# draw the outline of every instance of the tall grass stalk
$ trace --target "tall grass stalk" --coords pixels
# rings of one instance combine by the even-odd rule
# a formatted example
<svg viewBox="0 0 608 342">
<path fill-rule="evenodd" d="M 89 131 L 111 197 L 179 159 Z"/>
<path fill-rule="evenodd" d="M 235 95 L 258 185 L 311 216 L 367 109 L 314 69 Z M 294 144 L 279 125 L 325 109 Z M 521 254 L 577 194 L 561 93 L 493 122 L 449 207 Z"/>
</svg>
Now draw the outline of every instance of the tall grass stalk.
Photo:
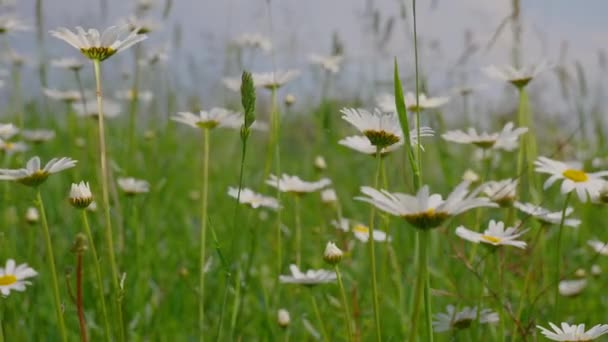
<svg viewBox="0 0 608 342">
<path fill-rule="evenodd" d="M 110 211 L 109 188 L 109 182 L 110 176 L 107 161 L 107 150 L 105 138 L 105 133 L 103 107 L 103 99 L 101 75 L 101 62 L 96 59 L 93 60 L 96 84 L 96 93 L 98 112 L 98 124 L 99 146 L 101 174 L 101 178 L 103 206 L 105 222 L 106 240 L 112 275 L 112 281 L 115 297 L 116 295 L 116 310 L 118 325 L 119 337 L 119 341 L 125 341 L 124 324 L 121 303 L 121 288 L 119 282 L 119 274 L 115 257 L 111 215 Z"/>
<path fill-rule="evenodd" d="M 129 117 L 128 135 L 129 139 L 128 146 L 128 160 L 133 160 L 135 152 L 135 146 L 136 124 L 139 100 L 140 69 L 139 65 L 139 61 L 141 54 L 141 46 L 142 45 L 138 44 L 133 47 L 134 49 L 134 65 L 133 84 L 131 90 L 130 96 Z"/>
<path fill-rule="evenodd" d="M 62 341 L 67 342 L 68 340 L 64 319 L 61 299 L 58 282 L 52 243 L 43 201 L 39 188 L 36 188 L 36 203 L 39 211 L 46 245 L 47 257 L 50 269 L 53 293 L 54 297 L 57 320 L 58 327 Z"/>
<path fill-rule="evenodd" d="M 313 309 L 315 313 L 315 315 L 319 323 L 321 332 L 323 337 L 324 342 L 329 342 L 332 340 L 330 340 L 325 327 L 324 321 L 320 313 L 316 298 L 312 286 L 310 290 L 310 294 L 312 301 Z"/>
<path fill-rule="evenodd" d="M 375 246 L 374 234 L 375 212 L 375 207 L 372 205 L 370 214 L 369 233 L 368 243 L 371 268 L 372 294 L 372 298 L 374 317 L 375 335 L 377 342 L 382 340 L 381 332 L 380 311 L 378 300 L 377 278 L 376 271 Z M 374 187 L 378 189 L 379 183 L 382 163 L 381 148 L 376 146 L 376 154 L 375 156 L 377 164 L 374 182 Z"/>
<path fill-rule="evenodd" d="M 101 304 L 103 321 L 105 333 L 105 340 L 108 342 L 112 341 L 112 336 L 110 328 L 110 322 L 108 318 L 104 289 L 102 272 L 96 247 L 93 238 L 87 215 L 86 210 L 81 210 L 82 214 L 82 220 L 85 230 L 91 251 L 93 260 L 93 266 L 94 266 L 98 292 L 97 296 Z"/>
<path fill-rule="evenodd" d="M 334 266 L 340 291 L 342 301 L 343 309 L 348 341 L 354 341 L 354 337 L 352 328 L 351 319 L 348 302 L 345 289 L 340 271 L 337 264 Z M 373 243 L 373 240 L 369 240 L 369 243 Z"/>
<path fill-rule="evenodd" d="M 555 281 L 553 285 L 555 286 L 554 307 L 554 311 L 555 315 L 559 315 L 559 285 L 561 274 L 560 269 L 561 253 L 561 249 L 563 228 L 564 224 L 569 201 L 572 194 L 572 191 L 566 195 L 566 199 L 564 201 L 558 233 L 555 258 Z"/>
<path fill-rule="evenodd" d="M 199 340 L 204 342 L 205 331 L 204 327 L 205 311 L 204 301 L 205 279 L 205 266 L 206 244 L 207 217 L 208 197 L 208 176 L 209 172 L 210 136 L 209 128 L 203 128 L 202 134 L 203 142 L 203 150 L 202 171 L 203 175 L 201 196 L 202 195 L 201 217 L 200 246 L 199 292 L 199 323 Z"/>
</svg>

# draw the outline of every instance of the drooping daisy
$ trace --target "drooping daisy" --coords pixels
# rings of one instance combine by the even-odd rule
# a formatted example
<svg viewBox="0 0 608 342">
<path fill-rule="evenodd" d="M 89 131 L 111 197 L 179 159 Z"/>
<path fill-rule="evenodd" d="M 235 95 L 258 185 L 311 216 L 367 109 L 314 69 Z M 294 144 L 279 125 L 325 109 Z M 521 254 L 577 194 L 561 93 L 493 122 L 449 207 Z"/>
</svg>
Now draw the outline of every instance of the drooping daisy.
<svg viewBox="0 0 608 342">
<path fill-rule="evenodd" d="M 518 179 L 506 179 L 501 181 L 489 181 L 480 186 L 483 188 L 482 193 L 488 197 L 491 201 L 496 203 L 503 207 L 507 207 L 512 205 L 517 195 Z"/>
<path fill-rule="evenodd" d="M 35 130 L 23 130 L 21 135 L 24 139 L 33 143 L 38 144 L 51 140 L 55 137 L 55 131 L 51 130 L 43 129 L 37 129 Z"/>
<path fill-rule="evenodd" d="M 606 256 L 608 256 L 608 243 L 605 243 L 599 240 L 593 239 L 595 240 L 588 240 L 587 243 L 596 253 Z"/>
<path fill-rule="evenodd" d="M 461 311 L 457 311 L 453 305 L 448 305 L 446 308 L 446 313 L 438 313 L 434 315 L 435 319 L 432 323 L 434 332 L 443 332 L 453 330 L 460 330 L 468 328 L 477 318 L 477 307 L 469 308 L 471 307 L 464 307 Z M 495 323 L 499 321 L 499 315 L 489 309 L 484 309 L 479 312 L 479 323 L 484 324 L 491 323 Z"/>
<path fill-rule="evenodd" d="M 81 59 L 73 58 L 58 58 L 60 59 L 55 59 L 51 60 L 51 65 L 55 67 L 66 69 L 73 71 L 78 71 L 84 67 L 84 63 Z"/>
<path fill-rule="evenodd" d="M 604 171 L 588 173 L 583 170 L 581 164 L 576 162 L 566 163 L 554 160 L 541 156 L 534 162 L 537 172 L 551 175 L 544 184 L 544 189 L 546 189 L 559 179 L 563 180 L 561 187 L 561 194 L 567 194 L 574 190 L 582 202 L 586 202 L 589 199 L 594 199 L 599 198 L 600 190 L 605 183 L 602 177 L 608 176 L 608 171 Z"/>
<path fill-rule="evenodd" d="M 297 176 L 291 176 L 283 173 L 279 179 L 276 175 L 270 175 L 269 179 L 265 183 L 278 189 L 282 192 L 288 192 L 296 194 L 302 194 L 319 191 L 331 184 L 331 180 L 327 178 L 323 178 L 318 181 L 314 182 L 310 182 L 304 181 Z"/>
<path fill-rule="evenodd" d="M 563 280 L 559 282 L 558 289 L 560 295 L 568 297 L 572 297 L 579 294 L 586 288 L 588 283 L 586 279 L 576 279 L 574 280 Z"/>
<path fill-rule="evenodd" d="M 529 128 L 523 127 L 513 129 L 514 125 L 512 122 L 506 124 L 501 132 L 489 133 L 485 132 L 478 134 L 475 128 L 469 128 L 466 133 L 460 130 L 449 131 L 443 134 L 442 133 L 442 138 L 449 141 L 461 144 L 472 144 L 483 149 L 490 149 L 512 151 L 518 147 L 518 140 L 519 136 L 527 132 Z"/>
<path fill-rule="evenodd" d="M 311 64 L 320 66 L 324 70 L 331 73 L 335 74 L 335 73 L 339 72 L 341 64 L 345 58 L 340 55 L 323 56 L 316 54 L 311 54 L 309 57 Z"/>
<path fill-rule="evenodd" d="M 80 183 L 72 183 L 69 195 L 69 201 L 74 207 L 82 209 L 86 208 L 90 205 L 93 200 L 93 196 L 88 182 L 81 181 Z"/>
<path fill-rule="evenodd" d="M 117 182 L 120 188 L 124 191 L 126 195 L 131 196 L 135 195 L 149 192 L 149 184 L 147 181 L 134 178 L 131 177 L 127 178 L 117 178 Z"/>
<path fill-rule="evenodd" d="M 377 208 L 390 214 L 401 217 L 416 228 L 425 230 L 435 228 L 450 218 L 471 209 L 481 207 L 497 207 L 498 205 L 492 202 L 487 198 L 477 197 L 478 191 L 469 192 L 469 188 L 470 183 L 465 181 L 459 184 L 445 200 L 444 200 L 440 194 L 430 194 L 428 185 L 421 187 L 416 196 L 400 193 L 391 193 L 385 190 L 379 190 L 369 187 L 361 187 L 362 193 L 370 197 L 356 197 L 355 199 L 367 202 L 373 205 Z"/>
<path fill-rule="evenodd" d="M 562 211 L 552 212 L 547 209 L 541 207 L 530 203 L 524 203 L 516 201 L 513 206 L 526 214 L 531 216 L 542 223 L 550 225 L 560 224 L 562 215 Z M 581 220 L 571 218 L 567 218 L 564 222 L 564 226 L 569 226 L 573 228 L 577 228 L 581 224 Z M 568 207 L 565 212 L 565 216 L 569 216 L 573 211 L 572 207 Z"/>
<path fill-rule="evenodd" d="M 295 78 L 299 77 L 301 71 L 297 70 L 289 70 L 285 71 L 280 71 L 264 73 L 253 73 L 252 76 L 256 87 L 262 87 L 268 89 L 275 89 L 279 88 Z"/>
<path fill-rule="evenodd" d="M 373 113 L 363 109 L 344 108 L 341 111 L 343 119 L 351 124 L 367 137 L 372 145 L 380 149 L 385 148 L 398 143 L 403 140 L 403 135 L 398 117 L 395 112 L 388 113 L 384 113 L 376 108 Z"/>
<path fill-rule="evenodd" d="M 523 88 L 534 78 L 541 73 L 551 67 L 547 61 L 543 61 L 540 63 L 535 65 L 531 65 L 520 68 L 515 68 L 511 66 L 498 67 L 493 65 L 483 68 L 484 73 L 490 77 L 502 81 L 506 81 L 512 84 L 518 88 Z"/>
<path fill-rule="evenodd" d="M 432 98 L 428 97 L 423 93 L 419 94 L 418 102 L 418 107 L 416 107 L 416 97 L 415 93 L 409 92 L 404 95 L 404 102 L 408 110 L 415 111 L 440 107 L 449 101 L 449 97 L 436 97 Z M 388 113 L 397 112 L 394 95 L 390 94 L 382 94 L 376 97 L 376 102 L 378 106 L 383 112 Z"/>
<path fill-rule="evenodd" d="M 550 322 L 549 323 L 552 330 L 547 329 L 543 327 L 537 326 L 541 331 L 542 334 L 548 339 L 555 341 L 565 341 L 569 342 L 586 341 L 592 341 L 607 333 L 608 333 L 608 324 L 599 324 L 586 331 L 585 330 L 585 324 L 571 325 L 567 323 L 561 323 L 561 328 Z"/>
<path fill-rule="evenodd" d="M 338 143 L 349 148 L 364 154 L 375 156 L 377 149 L 366 136 L 350 136 L 340 140 Z M 400 148 L 403 144 L 403 138 L 399 142 L 380 149 L 380 155 L 383 156 Z M 431 137 L 434 135 L 434 131 L 429 127 L 421 127 L 421 137 Z M 417 145 L 418 143 L 417 129 L 410 130 L 410 141 L 412 146 Z M 423 151 L 425 149 L 421 146 Z"/>
<path fill-rule="evenodd" d="M 247 48 L 259 49 L 265 52 L 271 51 L 272 47 L 272 43 L 270 39 L 263 35 L 259 33 L 243 33 L 235 38 L 233 41 L 237 46 Z"/>
<path fill-rule="evenodd" d="M 279 279 L 281 283 L 286 283 L 308 285 L 310 286 L 319 284 L 328 283 L 336 281 L 337 277 L 336 273 L 334 271 L 322 270 L 309 270 L 305 273 L 301 272 L 299 268 L 295 264 L 291 264 L 290 267 L 291 275 L 280 275 Z"/>
<path fill-rule="evenodd" d="M 17 266 L 13 259 L 8 259 L 5 268 L 0 268 L 0 293 L 5 297 L 9 295 L 11 291 L 25 292 L 26 285 L 32 284 L 27 279 L 37 276 L 38 274 L 35 270 L 31 268 L 25 263 Z"/>
<path fill-rule="evenodd" d="M 61 27 L 56 30 L 50 31 L 51 35 L 66 42 L 83 53 L 84 56 L 92 60 L 103 61 L 117 53 L 125 50 L 135 44 L 144 40 L 148 37 L 143 34 L 139 34 L 136 30 L 132 30 L 127 24 L 118 26 L 112 26 L 106 29 L 101 35 L 97 29 L 90 29 L 86 31 L 80 26 L 76 27 L 76 33 L 66 28 Z M 121 37 L 127 35 L 124 39 Z"/>
<path fill-rule="evenodd" d="M 27 186 L 37 186 L 44 182 L 50 175 L 74 167 L 78 161 L 66 157 L 60 158 L 54 158 L 47 162 L 43 169 L 41 166 L 40 158 L 36 156 L 30 159 L 26 164 L 26 167 L 21 169 L 0 169 L 0 180 L 9 180 L 18 182 Z"/>
<path fill-rule="evenodd" d="M 280 208 L 278 201 L 273 197 L 266 196 L 256 193 L 248 188 L 242 188 L 240 194 L 239 202 L 243 204 L 247 204 L 255 209 L 262 207 L 268 208 L 276 210 Z M 236 199 L 238 195 L 238 188 L 233 187 L 229 187 L 228 191 L 228 195 Z"/>
<path fill-rule="evenodd" d="M 208 111 L 201 111 L 197 114 L 189 112 L 180 112 L 176 115 L 172 117 L 172 120 L 188 125 L 195 128 L 210 129 L 218 127 L 234 127 L 234 123 L 240 120 L 239 125 L 242 124 L 241 116 L 237 113 L 227 110 L 227 109 L 215 107 Z"/>
<path fill-rule="evenodd" d="M 505 229 L 504 223 L 500 221 L 498 222 L 491 220 L 487 229 L 482 234 L 468 229 L 463 226 L 456 227 L 456 235 L 466 240 L 476 243 L 483 242 L 495 246 L 508 245 L 523 249 L 527 246 L 526 242 L 517 240 L 515 240 L 528 231 L 527 230 L 519 231 L 517 227 L 508 227 Z"/>
<path fill-rule="evenodd" d="M 0 15 L 0 35 L 6 34 L 12 32 L 27 31 L 31 28 L 27 25 L 20 19 L 12 15 Z"/>
</svg>

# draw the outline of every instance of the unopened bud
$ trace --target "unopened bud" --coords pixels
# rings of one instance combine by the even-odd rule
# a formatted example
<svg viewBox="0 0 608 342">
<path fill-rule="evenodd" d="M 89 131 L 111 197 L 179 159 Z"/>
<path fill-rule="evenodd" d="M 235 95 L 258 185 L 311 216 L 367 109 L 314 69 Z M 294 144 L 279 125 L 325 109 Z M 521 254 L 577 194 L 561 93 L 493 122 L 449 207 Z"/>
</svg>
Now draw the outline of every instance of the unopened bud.
<svg viewBox="0 0 608 342">
<path fill-rule="evenodd" d="M 289 312 L 285 309 L 279 309 L 277 315 L 277 321 L 279 326 L 283 328 L 286 328 L 290 323 L 290 316 Z"/>
<path fill-rule="evenodd" d="M 292 94 L 287 94 L 285 97 L 284 102 L 287 107 L 291 107 L 295 102 L 296 101 L 296 97 Z"/>
<path fill-rule="evenodd" d="M 340 262 L 343 256 L 343 252 L 332 242 L 328 242 L 324 253 L 324 260 L 329 264 L 334 265 Z"/>
</svg>

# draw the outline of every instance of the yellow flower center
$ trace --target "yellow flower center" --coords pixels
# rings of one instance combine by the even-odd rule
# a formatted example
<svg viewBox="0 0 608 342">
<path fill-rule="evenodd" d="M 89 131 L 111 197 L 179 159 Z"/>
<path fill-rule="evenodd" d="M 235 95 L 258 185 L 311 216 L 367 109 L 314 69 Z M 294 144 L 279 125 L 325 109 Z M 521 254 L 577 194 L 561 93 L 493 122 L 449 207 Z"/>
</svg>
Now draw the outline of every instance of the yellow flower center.
<svg viewBox="0 0 608 342">
<path fill-rule="evenodd" d="M 17 282 L 17 278 L 13 275 L 9 274 L 8 275 L 0 276 L 0 286 L 5 286 L 13 284 Z"/>
<path fill-rule="evenodd" d="M 585 182 L 589 179 L 587 174 L 583 171 L 581 170 L 569 169 L 568 169 L 563 172 L 563 176 L 575 182 Z"/>
<path fill-rule="evenodd" d="M 496 237 L 487 235 L 483 235 L 480 237 L 484 240 L 493 244 L 496 244 L 501 242 L 501 238 Z"/>
<path fill-rule="evenodd" d="M 357 224 L 353 227 L 353 231 L 358 233 L 369 234 L 369 228 L 361 224 Z"/>
</svg>

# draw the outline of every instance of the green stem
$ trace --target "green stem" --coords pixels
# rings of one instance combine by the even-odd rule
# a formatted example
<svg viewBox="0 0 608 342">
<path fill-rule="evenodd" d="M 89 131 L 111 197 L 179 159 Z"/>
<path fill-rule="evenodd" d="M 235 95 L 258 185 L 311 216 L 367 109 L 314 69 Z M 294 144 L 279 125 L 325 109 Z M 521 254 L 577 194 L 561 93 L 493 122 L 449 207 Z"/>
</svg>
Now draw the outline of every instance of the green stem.
<svg viewBox="0 0 608 342">
<path fill-rule="evenodd" d="M 313 308 L 317 319 L 320 325 L 321 332 L 323 337 L 324 341 L 328 342 L 331 341 L 328 336 L 325 327 L 324 322 L 320 314 L 317 303 L 316 298 L 312 289 L 311 287 L 310 293 L 312 300 Z"/>
<path fill-rule="evenodd" d="M 296 264 L 300 269 L 301 263 L 301 229 L 300 206 L 300 195 L 296 194 L 294 196 L 295 224 L 295 239 L 296 247 L 295 245 L 296 255 Z"/>
<path fill-rule="evenodd" d="M 199 296 L 199 340 L 204 341 L 205 332 L 204 325 L 204 300 L 205 278 L 205 265 L 206 243 L 208 192 L 209 153 L 210 149 L 209 129 L 205 128 L 203 131 L 203 162 L 202 167 L 203 171 L 202 194 L 200 246 L 200 263 Z"/>
<path fill-rule="evenodd" d="M 374 228 L 375 214 L 375 208 L 373 205 L 371 208 L 369 228 L 369 235 L 368 242 L 371 267 L 372 293 L 372 297 L 374 316 L 375 333 L 377 342 L 382 340 L 381 332 L 380 317 L 378 298 L 375 252 Z M 378 188 L 382 163 L 382 159 L 379 146 L 376 150 L 376 158 L 377 164 L 375 178 L 375 188 Z"/>
<path fill-rule="evenodd" d="M 561 217 L 558 234 L 558 238 L 556 251 L 555 258 L 555 270 L 556 274 L 554 287 L 555 285 L 555 307 L 554 312 L 557 316 L 559 312 L 559 289 L 560 275 L 561 247 L 562 233 L 569 201 L 572 194 L 570 191 L 566 197 L 562 211 Z"/>
<path fill-rule="evenodd" d="M 500 341 L 505 341 L 505 323 L 507 319 L 504 307 L 504 272 L 501 257 L 501 251 L 496 251 L 495 256 L 496 254 L 496 259 L 498 274 L 498 283 L 497 290 L 498 294 L 499 314 L 499 335 Z M 478 311 L 482 310 L 479 306 Z"/>
<path fill-rule="evenodd" d="M 129 160 L 133 160 L 134 155 L 135 151 L 135 142 L 136 120 L 139 98 L 139 92 L 140 70 L 138 62 L 141 54 L 141 45 L 137 44 L 134 48 L 134 68 L 133 85 L 131 91 L 131 95 L 129 111 L 129 133 L 128 156 Z"/>
<path fill-rule="evenodd" d="M 348 302 L 345 289 L 339 269 L 338 265 L 335 265 L 335 270 L 340 291 L 343 303 L 343 308 L 345 323 L 347 329 L 347 333 L 348 341 L 354 341 L 354 338 L 351 325 L 351 319 Z"/>
<path fill-rule="evenodd" d="M 106 239 L 112 274 L 112 282 L 116 298 L 118 326 L 119 334 L 119 341 L 125 341 L 124 325 L 123 320 L 123 316 L 121 304 L 121 290 L 119 282 L 119 274 L 115 256 L 112 231 L 112 227 L 108 186 L 109 186 L 109 170 L 107 164 L 107 151 L 105 139 L 105 134 L 103 108 L 101 78 L 101 64 L 99 60 L 93 60 L 96 83 L 96 93 L 98 112 L 99 147 L 100 155 L 101 178 L 103 205 L 106 229 Z"/>
<path fill-rule="evenodd" d="M 418 230 L 416 235 L 417 239 L 417 251 L 418 275 L 416 279 L 413 310 L 411 315 L 412 319 L 409 341 L 418 341 L 418 321 L 420 313 L 421 304 L 423 297 L 425 305 L 427 324 L 426 328 L 428 337 L 427 341 L 433 341 L 432 323 L 429 319 L 432 313 L 431 311 L 429 294 L 428 269 L 427 270 L 428 256 L 427 252 L 429 241 L 429 232 L 424 230 Z"/>
<path fill-rule="evenodd" d="M 50 268 L 51 277 L 57 318 L 61 337 L 61 341 L 67 342 L 67 334 L 65 326 L 59 289 L 54 256 L 50 233 L 47 220 L 43 201 L 41 195 L 40 190 L 36 188 L 36 200 L 40 214 L 42 226 L 46 244 L 47 256 Z"/>
<path fill-rule="evenodd" d="M 98 292 L 98 296 L 101 303 L 102 311 L 104 322 L 105 333 L 106 337 L 105 340 L 109 342 L 113 339 L 111 334 L 110 325 L 107 313 L 104 290 L 103 282 L 103 278 L 97 252 L 91 231 L 86 211 L 82 209 L 82 216 L 83 224 L 85 228 L 85 232 L 89 241 L 89 245 L 91 249 L 93 260 L 93 264 L 95 269 Z"/>
<path fill-rule="evenodd" d="M 415 71 L 415 81 L 416 103 L 416 111 L 415 109 L 416 121 L 417 141 L 416 158 L 419 172 L 419 184 L 423 183 L 422 182 L 422 163 L 421 159 L 422 151 L 421 139 L 420 134 L 421 134 L 420 121 L 419 91 L 419 77 L 418 54 L 417 34 L 416 13 L 416 0 L 412 0 L 413 25 L 414 41 L 414 49 Z"/>
</svg>

